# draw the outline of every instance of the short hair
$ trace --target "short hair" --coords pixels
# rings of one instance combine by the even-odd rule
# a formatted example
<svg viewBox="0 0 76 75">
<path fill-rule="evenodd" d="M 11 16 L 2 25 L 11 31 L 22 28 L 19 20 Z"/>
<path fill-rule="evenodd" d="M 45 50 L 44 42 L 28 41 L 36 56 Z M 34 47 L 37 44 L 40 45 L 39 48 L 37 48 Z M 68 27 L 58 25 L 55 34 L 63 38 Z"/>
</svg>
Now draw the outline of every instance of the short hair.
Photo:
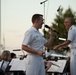
<svg viewBox="0 0 76 75">
<path fill-rule="evenodd" d="M 8 58 L 10 55 L 10 51 L 6 50 L 4 51 L 3 51 L 1 56 L 2 60 L 4 60 L 8 61 L 9 59 Z"/>
<path fill-rule="evenodd" d="M 44 16 L 41 14 L 34 14 L 32 17 L 32 23 L 36 22 L 35 21 L 40 19 L 40 16 Z"/>
<path fill-rule="evenodd" d="M 67 17 L 67 19 L 72 23 L 70 24 L 74 24 L 74 19 L 70 17 Z"/>
</svg>

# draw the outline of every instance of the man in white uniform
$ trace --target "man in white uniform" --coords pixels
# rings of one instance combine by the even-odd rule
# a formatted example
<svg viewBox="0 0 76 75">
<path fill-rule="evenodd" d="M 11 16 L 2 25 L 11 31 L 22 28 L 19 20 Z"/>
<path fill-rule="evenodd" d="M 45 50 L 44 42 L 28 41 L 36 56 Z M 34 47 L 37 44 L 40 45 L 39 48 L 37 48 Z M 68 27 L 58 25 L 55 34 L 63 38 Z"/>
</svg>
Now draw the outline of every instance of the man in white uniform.
<svg viewBox="0 0 76 75">
<path fill-rule="evenodd" d="M 66 41 L 61 44 L 57 45 L 52 49 L 56 50 L 60 48 L 61 47 L 68 45 L 70 45 L 71 53 L 70 66 L 71 75 L 76 75 L 76 26 L 73 25 L 73 19 L 71 18 L 66 18 L 64 22 L 64 24 L 66 28 L 68 31 L 68 36 L 67 41 Z"/>
<path fill-rule="evenodd" d="M 51 35 L 48 41 L 45 39 L 39 31 L 40 28 L 42 28 L 43 22 L 43 15 L 39 14 L 34 14 L 32 17 L 32 21 L 33 25 L 32 26 L 25 34 L 24 39 L 22 43 L 22 49 L 27 52 L 28 52 L 27 55 L 27 59 L 26 57 L 27 61 L 26 70 L 26 75 L 45 75 L 45 69 L 43 57 L 44 51 L 43 49 L 45 45 L 47 47 L 51 46 L 51 42 L 53 41 L 53 37 L 54 33 L 55 32 L 51 31 Z"/>
</svg>

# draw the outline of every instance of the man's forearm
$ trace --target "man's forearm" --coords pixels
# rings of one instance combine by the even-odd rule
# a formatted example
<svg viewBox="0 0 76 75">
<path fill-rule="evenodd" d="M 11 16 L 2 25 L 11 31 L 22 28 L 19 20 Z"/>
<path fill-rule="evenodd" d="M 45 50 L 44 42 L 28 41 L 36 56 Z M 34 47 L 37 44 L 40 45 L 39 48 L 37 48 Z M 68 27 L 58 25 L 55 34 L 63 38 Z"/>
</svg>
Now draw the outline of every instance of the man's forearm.
<svg viewBox="0 0 76 75">
<path fill-rule="evenodd" d="M 38 50 L 34 50 L 34 49 L 27 47 L 29 46 L 22 45 L 22 50 L 23 50 L 30 53 L 40 55 L 38 56 L 43 56 L 44 52 Z"/>
<path fill-rule="evenodd" d="M 22 45 L 22 49 L 26 51 L 27 52 L 35 54 L 37 54 L 37 51 L 30 48 L 24 45 Z"/>
<path fill-rule="evenodd" d="M 64 42 L 63 43 L 58 45 L 59 47 L 68 46 L 66 45 L 70 44 L 71 41 L 68 40 Z"/>
<path fill-rule="evenodd" d="M 50 36 L 50 39 L 49 37 L 48 41 L 45 46 L 49 48 L 51 46 L 54 39 L 54 36 Z"/>
</svg>

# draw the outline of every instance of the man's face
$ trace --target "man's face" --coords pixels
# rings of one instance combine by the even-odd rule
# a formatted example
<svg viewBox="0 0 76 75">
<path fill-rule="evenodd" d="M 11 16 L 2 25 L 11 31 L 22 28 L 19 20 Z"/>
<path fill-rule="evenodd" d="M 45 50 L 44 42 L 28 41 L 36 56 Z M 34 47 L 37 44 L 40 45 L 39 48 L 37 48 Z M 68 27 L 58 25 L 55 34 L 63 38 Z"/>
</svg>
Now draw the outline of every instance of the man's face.
<svg viewBox="0 0 76 75">
<path fill-rule="evenodd" d="M 38 27 L 41 28 L 42 28 L 42 26 L 44 22 L 43 23 L 44 20 L 42 16 L 40 16 L 40 19 L 38 21 Z"/>
<path fill-rule="evenodd" d="M 65 29 L 69 29 L 71 25 L 71 22 L 67 17 L 64 21 L 64 26 L 67 28 Z"/>
</svg>

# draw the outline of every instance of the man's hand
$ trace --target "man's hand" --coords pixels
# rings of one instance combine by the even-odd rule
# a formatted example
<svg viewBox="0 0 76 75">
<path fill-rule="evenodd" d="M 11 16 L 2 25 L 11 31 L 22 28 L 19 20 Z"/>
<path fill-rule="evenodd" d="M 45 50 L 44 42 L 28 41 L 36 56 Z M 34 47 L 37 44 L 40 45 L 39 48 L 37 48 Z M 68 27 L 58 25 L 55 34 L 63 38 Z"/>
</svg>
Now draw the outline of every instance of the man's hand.
<svg viewBox="0 0 76 75">
<path fill-rule="evenodd" d="M 44 53 L 45 55 L 45 52 L 39 51 L 37 51 L 37 53 L 38 55 L 43 56 Z"/>
<path fill-rule="evenodd" d="M 50 29 L 50 33 L 51 35 L 55 35 L 55 30 L 56 32 L 55 28 L 51 27 Z"/>
</svg>

